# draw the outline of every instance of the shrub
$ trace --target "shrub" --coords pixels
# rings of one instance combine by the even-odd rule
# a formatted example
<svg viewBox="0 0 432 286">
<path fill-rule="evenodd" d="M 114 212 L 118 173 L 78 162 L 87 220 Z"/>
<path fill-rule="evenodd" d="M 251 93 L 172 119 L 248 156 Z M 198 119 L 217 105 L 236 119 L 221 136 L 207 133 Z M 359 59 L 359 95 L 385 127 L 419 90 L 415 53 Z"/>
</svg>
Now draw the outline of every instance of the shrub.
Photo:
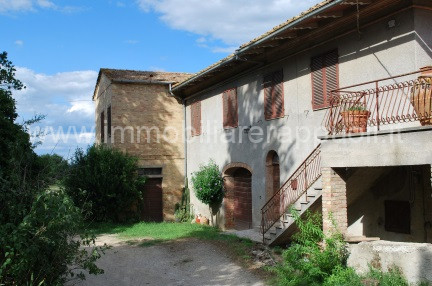
<svg viewBox="0 0 432 286">
<path fill-rule="evenodd" d="M 306 212 L 306 216 L 305 220 L 301 219 L 298 214 L 294 213 L 299 232 L 293 236 L 293 243 L 283 254 L 284 262 L 276 269 L 279 279 L 279 285 L 322 285 L 327 277 L 332 275 L 333 271 L 339 267 L 345 267 L 348 254 L 346 245 L 341 234 L 336 232 L 326 237 L 322 230 L 322 218 L 320 214 L 316 213 Z"/>
<path fill-rule="evenodd" d="M 64 191 L 46 191 L 37 196 L 29 212 L 17 227 L 10 225 L 2 225 L 0 229 L 1 236 L 0 241 L 1 245 L 5 245 L 5 259 L 0 267 L 0 284 L 26 285 L 28 283 L 36 285 L 43 282 L 47 285 L 62 285 L 68 280 L 76 275 L 83 280 L 85 275 L 77 269 L 86 270 L 91 274 L 99 274 L 104 272 L 93 264 L 100 256 L 104 248 L 95 247 L 90 251 L 81 248 L 81 246 L 91 247 L 94 242 L 94 237 L 84 234 L 79 235 L 82 225 L 81 211 L 76 207 Z"/>
<path fill-rule="evenodd" d="M 205 204 L 212 206 L 219 205 L 222 201 L 224 196 L 223 189 L 223 180 L 218 166 L 211 160 L 207 165 L 201 165 L 198 172 L 194 173 L 192 178 L 192 182 L 194 187 L 195 193 L 198 199 Z"/>
<path fill-rule="evenodd" d="M 333 271 L 331 275 L 326 279 L 323 285 L 326 286 L 363 286 L 362 279 L 355 271 L 353 268 L 349 267 L 345 268 L 340 266 L 337 266 Z"/>
<path fill-rule="evenodd" d="M 218 166 L 213 162 L 215 161 L 211 161 L 206 165 L 201 165 L 198 172 L 193 174 L 192 181 L 197 198 L 203 203 L 208 205 L 210 210 L 212 223 L 213 225 L 213 217 L 214 209 L 218 208 L 222 202 L 224 196 L 223 187 L 223 180 Z"/>
<path fill-rule="evenodd" d="M 24 88 L 23 84 L 15 77 L 15 69 L 12 63 L 7 58 L 7 52 L 2 52 L 0 57 L 0 210 L 0 285 L 40 285 L 44 283 L 50 285 L 58 285 L 67 279 L 68 270 L 72 263 L 77 267 L 86 269 L 95 274 L 100 272 L 93 262 L 99 257 L 98 248 L 88 256 L 87 252 L 79 251 L 81 245 L 90 245 L 93 238 L 86 236 L 77 236 L 80 222 L 79 210 L 75 208 L 64 192 L 49 192 L 45 191 L 50 184 L 57 182 L 52 173 L 48 170 L 50 166 L 45 159 L 37 156 L 33 149 L 28 132 L 28 124 L 35 123 L 44 116 L 37 116 L 21 125 L 14 122 L 17 117 L 15 101 L 12 96 L 12 91 Z"/>
<path fill-rule="evenodd" d="M 123 221 L 138 218 L 139 212 L 139 208 L 142 197 L 142 187 L 145 182 L 145 178 L 138 175 L 137 170 L 137 158 L 124 153 L 114 148 L 110 148 L 104 145 L 93 145 L 88 148 L 85 154 L 82 149 L 77 149 L 71 164 L 69 176 L 65 181 L 66 188 L 68 193 L 73 199 L 76 205 L 83 209 L 86 213 L 86 219 L 91 219 L 97 221 Z"/>
</svg>

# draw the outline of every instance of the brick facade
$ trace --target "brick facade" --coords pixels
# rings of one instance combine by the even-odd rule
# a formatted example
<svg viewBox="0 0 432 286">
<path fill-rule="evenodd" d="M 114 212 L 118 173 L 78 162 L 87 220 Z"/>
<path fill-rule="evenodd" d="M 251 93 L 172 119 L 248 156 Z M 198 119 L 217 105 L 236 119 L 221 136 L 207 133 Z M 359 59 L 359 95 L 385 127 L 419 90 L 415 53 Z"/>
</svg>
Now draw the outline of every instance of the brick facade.
<svg viewBox="0 0 432 286">
<path fill-rule="evenodd" d="M 112 70 L 101 70 L 96 88 L 94 100 L 96 104 L 96 143 L 101 143 L 101 131 L 100 116 L 103 110 L 106 113 L 109 106 L 111 106 L 112 118 L 112 136 L 108 137 L 105 131 L 106 144 L 110 145 L 139 158 L 139 166 L 145 168 L 162 168 L 163 214 L 165 220 L 174 220 L 174 212 L 175 204 L 180 202 L 184 181 L 184 152 L 183 129 L 184 118 L 183 107 L 169 92 L 169 85 L 159 81 L 170 82 L 186 76 L 186 74 L 141 72 Z M 148 79 L 155 80 L 155 84 L 146 80 Z"/>
<path fill-rule="evenodd" d="M 323 229 L 325 233 L 329 233 L 334 229 L 332 220 L 333 220 L 337 228 L 342 234 L 346 234 L 348 225 L 347 206 L 347 199 L 346 184 L 344 180 L 331 168 L 325 167 L 327 168 L 322 168 L 322 181 L 323 185 L 322 204 L 323 225 Z"/>
</svg>

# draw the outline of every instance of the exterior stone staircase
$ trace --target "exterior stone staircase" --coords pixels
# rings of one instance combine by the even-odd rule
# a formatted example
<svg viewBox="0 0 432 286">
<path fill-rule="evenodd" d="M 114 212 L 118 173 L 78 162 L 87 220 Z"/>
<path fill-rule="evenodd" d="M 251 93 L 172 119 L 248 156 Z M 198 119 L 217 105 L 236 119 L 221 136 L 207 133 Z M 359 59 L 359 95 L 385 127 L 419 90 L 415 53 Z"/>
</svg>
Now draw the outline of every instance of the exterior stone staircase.
<svg viewBox="0 0 432 286">
<path fill-rule="evenodd" d="M 291 211 L 293 209 L 297 211 L 301 217 L 307 209 L 315 210 L 321 207 L 322 186 L 320 178 L 321 174 L 320 154 L 321 150 L 319 144 L 312 152 L 275 194 L 267 202 L 262 209 L 262 220 L 261 227 L 263 238 L 263 243 L 270 245 L 274 245 L 281 244 L 289 240 L 290 236 L 295 232 L 296 226 Z"/>
<path fill-rule="evenodd" d="M 297 229 L 295 223 L 294 218 L 291 212 L 291 208 L 288 208 L 278 222 L 275 223 L 264 235 L 264 243 L 268 245 L 278 245 L 283 243 L 289 241 L 291 236 L 294 234 Z M 319 180 L 308 190 L 307 194 L 302 195 L 293 205 L 292 203 L 292 209 L 297 212 L 300 217 L 308 210 L 321 210 L 321 199 L 322 193 L 321 180 Z"/>
</svg>

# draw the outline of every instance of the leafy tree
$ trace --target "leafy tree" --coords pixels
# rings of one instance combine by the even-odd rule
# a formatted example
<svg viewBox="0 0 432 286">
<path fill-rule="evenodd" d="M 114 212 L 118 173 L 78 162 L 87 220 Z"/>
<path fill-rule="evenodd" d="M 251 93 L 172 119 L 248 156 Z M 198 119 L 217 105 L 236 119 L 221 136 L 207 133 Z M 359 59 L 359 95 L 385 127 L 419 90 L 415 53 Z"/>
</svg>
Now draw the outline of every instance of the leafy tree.
<svg viewBox="0 0 432 286">
<path fill-rule="evenodd" d="M 192 181 L 197 198 L 203 203 L 208 205 L 210 210 L 212 222 L 213 224 L 213 215 L 214 209 L 219 207 L 222 202 L 224 196 L 223 187 L 223 180 L 219 168 L 214 161 L 210 161 L 207 165 L 201 165 L 198 172 L 193 174 Z"/>
<path fill-rule="evenodd" d="M 15 77 L 15 69 L 11 61 L 7 60 L 7 53 L 3 51 L 0 55 L 0 227 L 0 285 L 59 285 L 64 283 L 71 275 L 69 267 L 81 268 L 95 274 L 101 272 L 94 263 L 103 249 L 95 247 L 93 253 L 83 252 L 81 246 L 91 247 L 94 237 L 80 233 L 82 228 L 81 211 L 73 206 L 68 196 L 63 191 L 47 191 L 47 186 L 54 181 L 47 170 L 46 161 L 38 157 L 35 153 L 28 134 L 26 124 L 21 125 L 14 122 L 17 117 L 15 101 L 12 97 L 12 91 L 24 88 L 23 84 Z M 41 117 L 37 117 L 28 123 L 36 122 Z M 80 272 L 73 272 L 80 274 L 79 278 L 84 278 Z"/>
<path fill-rule="evenodd" d="M 86 212 L 86 218 L 98 221 L 123 221 L 137 218 L 139 214 L 139 208 L 142 197 L 142 187 L 145 182 L 145 178 L 138 175 L 137 171 L 138 167 L 137 162 L 137 158 L 124 153 L 122 151 L 102 145 L 93 145 L 88 148 L 86 153 L 81 149 L 77 149 L 71 164 L 70 173 L 65 182 L 67 190 L 77 206 L 83 208 Z"/>
</svg>

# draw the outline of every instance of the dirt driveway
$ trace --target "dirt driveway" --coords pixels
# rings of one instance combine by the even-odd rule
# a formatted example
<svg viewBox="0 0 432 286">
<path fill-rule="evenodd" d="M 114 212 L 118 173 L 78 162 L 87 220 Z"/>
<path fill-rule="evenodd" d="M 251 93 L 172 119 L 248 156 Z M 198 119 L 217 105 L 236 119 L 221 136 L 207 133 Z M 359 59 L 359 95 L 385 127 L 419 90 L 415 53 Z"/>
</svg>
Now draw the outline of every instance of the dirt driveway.
<svg viewBox="0 0 432 286">
<path fill-rule="evenodd" d="M 229 254 L 212 243 L 196 239 L 186 239 L 157 244 L 150 246 L 140 246 L 136 243 L 127 242 L 119 240 L 112 235 L 107 235 L 99 238 L 98 243 L 106 243 L 113 246 L 96 264 L 105 270 L 105 274 L 95 276 L 86 274 L 87 280 L 75 285 L 115 286 L 130 285 L 245 285 L 266 285 L 263 281 L 249 271 L 233 261 Z"/>
</svg>

